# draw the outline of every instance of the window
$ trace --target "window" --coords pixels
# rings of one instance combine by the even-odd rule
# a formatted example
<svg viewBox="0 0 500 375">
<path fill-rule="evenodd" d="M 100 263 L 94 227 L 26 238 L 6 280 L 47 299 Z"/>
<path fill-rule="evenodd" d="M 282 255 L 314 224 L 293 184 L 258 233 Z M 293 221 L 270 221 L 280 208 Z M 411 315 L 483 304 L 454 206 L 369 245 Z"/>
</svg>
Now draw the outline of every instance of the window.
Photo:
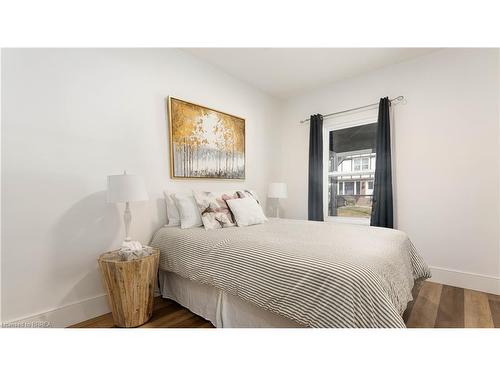
<svg viewBox="0 0 500 375">
<path fill-rule="evenodd" d="M 362 170 L 369 170 L 370 168 L 369 169 L 370 158 L 366 157 L 362 158 Z"/>
<path fill-rule="evenodd" d="M 344 195 L 353 195 L 354 193 L 354 182 L 350 181 L 346 181 L 345 183 L 344 181 Z"/>
<path fill-rule="evenodd" d="M 325 150 L 328 161 L 328 177 L 326 181 L 328 196 L 328 216 L 346 217 L 369 218 L 371 214 L 373 188 L 375 168 L 375 148 L 377 123 L 338 129 L 327 129 L 329 147 Z"/>
<path fill-rule="evenodd" d="M 362 170 L 361 169 L 361 158 L 357 158 L 353 159 L 354 166 L 353 170 L 356 171 Z"/>
</svg>

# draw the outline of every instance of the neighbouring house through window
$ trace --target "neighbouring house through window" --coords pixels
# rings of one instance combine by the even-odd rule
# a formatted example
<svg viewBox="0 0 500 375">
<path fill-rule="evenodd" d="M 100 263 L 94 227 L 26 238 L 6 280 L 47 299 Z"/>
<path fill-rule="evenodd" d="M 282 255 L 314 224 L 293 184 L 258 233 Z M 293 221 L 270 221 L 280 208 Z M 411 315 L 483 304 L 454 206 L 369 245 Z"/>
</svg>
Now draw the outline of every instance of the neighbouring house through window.
<svg viewBox="0 0 500 375">
<path fill-rule="evenodd" d="M 329 148 L 323 151 L 328 153 L 328 177 L 327 181 L 328 201 L 328 216 L 367 218 L 371 215 L 375 168 L 375 158 L 377 123 L 368 124 L 328 131 L 329 137 Z"/>
</svg>

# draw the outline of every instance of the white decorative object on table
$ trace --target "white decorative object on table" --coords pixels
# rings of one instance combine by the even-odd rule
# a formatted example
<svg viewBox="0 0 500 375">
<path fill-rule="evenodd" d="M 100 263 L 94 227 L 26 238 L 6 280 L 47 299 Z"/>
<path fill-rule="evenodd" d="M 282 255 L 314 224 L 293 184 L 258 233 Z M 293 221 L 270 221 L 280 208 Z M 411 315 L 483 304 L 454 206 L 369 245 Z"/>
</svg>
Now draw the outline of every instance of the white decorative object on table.
<svg viewBox="0 0 500 375">
<path fill-rule="evenodd" d="M 110 203 L 126 203 L 125 207 L 124 216 L 123 215 L 125 226 L 125 239 L 122 247 L 130 248 L 128 243 L 132 241 L 131 240 L 129 233 L 132 217 L 130 209 L 130 202 L 139 201 L 144 201 L 149 199 L 144 181 L 141 176 L 127 174 L 126 171 L 121 175 L 114 175 L 108 176 L 108 186 L 107 201 Z M 136 245 L 130 245 L 133 247 Z"/>
<path fill-rule="evenodd" d="M 285 183 L 279 182 L 281 183 L 272 183 L 269 185 L 268 192 L 268 198 L 272 198 L 277 199 L 277 216 L 279 219 L 279 199 L 287 198 L 287 187 L 286 183 Z"/>
<path fill-rule="evenodd" d="M 138 259 L 142 257 L 151 255 L 153 252 L 153 248 L 148 246 L 143 246 L 137 241 L 126 241 L 122 244 L 122 248 L 118 251 L 118 255 L 122 258 L 120 259 L 126 261 L 131 260 Z"/>
</svg>

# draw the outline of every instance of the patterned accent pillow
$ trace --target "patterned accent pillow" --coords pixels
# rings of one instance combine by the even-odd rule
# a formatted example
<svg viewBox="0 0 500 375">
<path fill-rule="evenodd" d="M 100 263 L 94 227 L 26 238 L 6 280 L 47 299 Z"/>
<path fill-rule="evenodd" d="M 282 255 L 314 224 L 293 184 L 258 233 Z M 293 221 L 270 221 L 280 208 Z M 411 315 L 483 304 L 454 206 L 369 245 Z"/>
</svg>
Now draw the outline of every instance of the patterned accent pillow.
<svg viewBox="0 0 500 375">
<path fill-rule="evenodd" d="M 253 198 L 260 204 L 257 194 L 254 191 L 250 190 L 241 190 L 236 192 L 238 198 L 244 198 L 249 197 Z"/>
<path fill-rule="evenodd" d="M 200 212 L 203 224 L 206 230 L 219 229 L 228 227 L 232 227 L 236 225 L 234 218 L 225 200 L 237 199 L 238 195 L 235 193 L 219 193 L 215 194 L 210 192 L 194 192 L 193 194 Z"/>
</svg>

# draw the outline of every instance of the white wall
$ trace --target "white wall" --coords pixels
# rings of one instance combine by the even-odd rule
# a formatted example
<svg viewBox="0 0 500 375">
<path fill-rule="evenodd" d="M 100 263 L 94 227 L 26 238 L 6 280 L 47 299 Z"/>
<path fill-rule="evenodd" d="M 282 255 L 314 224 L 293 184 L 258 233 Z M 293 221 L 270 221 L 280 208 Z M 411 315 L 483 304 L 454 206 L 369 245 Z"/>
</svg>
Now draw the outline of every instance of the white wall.
<svg viewBox="0 0 500 375">
<path fill-rule="evenodd" d="M 443 50 L 358 77 L 339 82 L 322 89 L 287 100 L 283 114 L 280 160 L 274 172 L 288 183 L 289 197 L 283 204 L 286 217 L 307 219 L 308 126 L 299 126 L 298 121 L 314 113 L 328 113 L 375 102 L 381 97 L 404 95 L 408 104 L 394 106 L 395 169 L 396 219 L 399 228 L 407 232 L 429 265 L 433 266 L 437 280 L 478 289 L 500 292 L 499 217 L 499 52 L 495 49 Z"/>
<path fill-rule="evenodd" d="M 2 50 L 2 321 L 15 320 L 60 308 L 49 316 L 64 315 L 64 310 L 75 314 L 75 303 L 87 301 L 77 315 L 81 319 L 97 313 L 105 306 L 96 260 L 100 253 L 118 247 L 123 236 L 121 217 L 122 207 L 105 203 L 106 175 L 120 173 L 124 170 L 144 176 L 151 198 L 149 202 L 132 204 L 133 219 L 132 236 L 147 244 L 153 232 L 166 221 L 162 195 L 163 189 L 179 185 L 188 188 L 217 190 L 244 186 L 254 188 L 263 197 L 271 175 L 269 160 L 274 159 L 273 146 L 277 101 L 179 50 L 158 49 L 154 50 L 93 49 L 73 50 L 34 50 Z M 246 118 L 247 177 L 245 183 L 170 181 L 165 99 L 169 94 Z"/>
</svg>

